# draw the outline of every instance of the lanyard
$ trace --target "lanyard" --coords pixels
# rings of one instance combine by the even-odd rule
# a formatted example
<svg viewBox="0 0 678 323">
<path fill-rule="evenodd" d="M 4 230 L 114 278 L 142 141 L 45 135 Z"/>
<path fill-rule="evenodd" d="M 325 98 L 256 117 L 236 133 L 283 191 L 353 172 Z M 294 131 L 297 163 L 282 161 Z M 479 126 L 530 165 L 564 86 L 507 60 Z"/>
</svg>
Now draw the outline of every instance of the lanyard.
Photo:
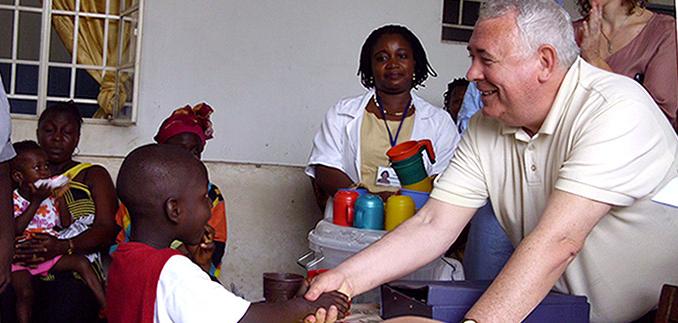
<svg viewBox="0 0 678 323">
<path fill-rule="evenodd" d="M 374 99 L 375 97 L 375 102 L 380 111 L 386 127 L 387 131 L 389 135 L 389 140 L 392 147 L 396 145 L 398 137 L 405 119 L 406 119 L 410 107 L 412 102 L 412 97 L 405 108 L 403 115 L 401 119 L 394 138 L 391 132 L 386 119 L 386 113 L 380 98 L 375 92 Z"/>
</svg>

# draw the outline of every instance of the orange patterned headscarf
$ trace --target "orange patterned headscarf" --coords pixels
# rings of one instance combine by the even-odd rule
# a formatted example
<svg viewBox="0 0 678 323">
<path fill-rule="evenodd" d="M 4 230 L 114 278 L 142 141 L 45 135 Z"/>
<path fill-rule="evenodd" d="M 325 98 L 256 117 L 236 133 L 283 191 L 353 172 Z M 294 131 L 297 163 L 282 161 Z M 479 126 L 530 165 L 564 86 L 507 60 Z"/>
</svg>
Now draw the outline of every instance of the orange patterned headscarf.
<svg viewBox="0 0 678 323">
<path fill-rule="evenodd" d="M 206 140 L 213 138 L 213 131 L 210 119 L 213 110 L 207 103 L 199 103 L 193 107 L 187 105 L 174 111 L 168 118 L 164 120 L 154 139 L 158 143 L 162 144 L 172 137 L 182 133 L 194 133 L 199 137 L 204 147 Z"/>
</svg>

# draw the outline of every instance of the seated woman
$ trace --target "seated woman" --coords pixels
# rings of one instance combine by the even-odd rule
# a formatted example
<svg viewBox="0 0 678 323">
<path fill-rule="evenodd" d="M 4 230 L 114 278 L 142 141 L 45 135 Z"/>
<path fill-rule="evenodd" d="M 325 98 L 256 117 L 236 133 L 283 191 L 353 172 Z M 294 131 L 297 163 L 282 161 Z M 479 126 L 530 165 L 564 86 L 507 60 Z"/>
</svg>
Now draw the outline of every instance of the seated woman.
<svg viewBox="0 0 678 323">
<path fill-rule="evenodd" d="M 425 157 L 426 168 L 429 175 L 439 174 L 445 169 L 459 140 L 459 135 L 450 116 L 442 109 L 432 105 L 417 96 L 413 91 L 427 79 L 429 75 L 436 76 L 427 59 L 423 46 L 414 34 L 403 26 L 387 25 L 373 31 L 362 46 L 358 73 L 367 92 L 359 96 L 343 99 L 328 111 L 314 140 L 313 147 L 305 173 L 311 177 L 318 204 L 323 210 L 328 197 L 333 196 L 338 189 L 358 186 L 367 188 L 370 192 L 380 194 L 384 200 L 400 188 L 378 182 L 378 177 L 384 170 L 390 173 L 389 177 L 397 177 L 384 153 L 391 147 L 408 140 L 430 139 L 433 143 L 437 163 L 431 165 Z"/>
<path fill-rule="evenodd" d="M 196 158 L 200 159 L 207 140 L 212 138 L 213 131 L 210 116 L 213 110 L 210 106 L 201 102 L 194 107 L 187 106 L 177 109 L 166 119 L 162 123 L 154 139 L 157 143 L 174 145 L 182 147 L 192 153 Z M 210 181 L 208 191 L 211 207 L 211 215 L 206 228 L 207 243 L 203 245 L 193 245 L 181 246 L 181 243 L 175 242 L 172 246 L 181 250 L 214 279 L 219 277 L 222 260 L 225 250 L 227 238 L 227 226 L 225 208 L 225 201 L 218 187 Z M 130 233 L 130 218 L 127 210 L 122 203 L 116 215 L 116 222 L 122 229 L 116 239 L 117 243 L 129 241 Z"/>
<path fill-rule="evenodd" d="M 676 20 L 670 16 L 654 13 L 644 8 L 646 1 L 642 0 L 595 1 L 587 0 L 578 0 L 579 11 L 586 17 L 574 23 L 577 39 L 581 49 L 581 56 L 592 65 L 633 78 L 643 85 L 670 121 L 674 128 L 678 130 L 676 115 L 678 108 L 678 66 L 676 36 Z"/>
<path fill-rule="evenodd" d="M 76 254 L 87 256 L 96 272 L 102 276 L 102 270 L 99 251 L 107 249 L 111 245 L 117 231 L 114 219 L 118 204 L 113 183 L 109 174 L 103 167 L 73 160 L 72 156 L 79 142 L 82 122 L 77 106 L 72 102 L 50 105 L 39 117 L 37 133 L 38 142 L 47 153 L 51 174 L 64 174 L 70 178 L 70 188 L 65 194 L 65 200 L 73 222 L 61 235 L 61 240 L 47 234 L 35 234 L 34 238 L 17 245 L 15 258 L 18 263 L 36 264 L 56 256 Z M 33 315 L 35 322 L 96 322 L 98 305 L 93 295 L 84 283 L 70 273 L 51 273 L 40 283 L 36 291 L 36 304 L 42 304 Z"/>
</svg>

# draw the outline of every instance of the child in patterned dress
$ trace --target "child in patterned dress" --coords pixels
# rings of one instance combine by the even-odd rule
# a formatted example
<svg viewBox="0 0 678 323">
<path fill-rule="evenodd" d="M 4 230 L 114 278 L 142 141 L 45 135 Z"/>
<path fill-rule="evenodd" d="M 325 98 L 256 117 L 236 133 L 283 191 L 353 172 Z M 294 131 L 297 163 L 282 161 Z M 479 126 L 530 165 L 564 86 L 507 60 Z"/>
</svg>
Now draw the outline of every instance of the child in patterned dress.
<svg viewBox="0 0 678 323">
<path fill-rule="evenodd" d="M 34 141 L 24 141 L 13 144 L 17 156 L 10 162 L 12 178 L 16 186 L 13 195 L 15 226 L 15 233 L 20 241 L 32 238 L 32 234 L 36 232 L 45 232 L 58 238 L 58 230 L 71 224 L 71 216 L 62 198 L 55 196 L 53 187 L 48 184 L 41 185 L 45 180 L 50 178 L 46 152 Z M 102 307 L 105 307 L 105 293 L 102 285 L 89 262 L 84 256 L 73 254 L 71 248 L 62 255 L 58 255 L 51 259 L 47 259 L 35 266 L 26 266 L 20 263 L 12 264 L 11 282 L 17 296 L 16 305 L 17 318 L 19 322 L 31 322 L 31 311 L 33 304 L 33 275 L 45 275 L 49 270 L 62 271 L 75 271 L 82 277 L 86 284 L 93 292 Z"/>
</svg>

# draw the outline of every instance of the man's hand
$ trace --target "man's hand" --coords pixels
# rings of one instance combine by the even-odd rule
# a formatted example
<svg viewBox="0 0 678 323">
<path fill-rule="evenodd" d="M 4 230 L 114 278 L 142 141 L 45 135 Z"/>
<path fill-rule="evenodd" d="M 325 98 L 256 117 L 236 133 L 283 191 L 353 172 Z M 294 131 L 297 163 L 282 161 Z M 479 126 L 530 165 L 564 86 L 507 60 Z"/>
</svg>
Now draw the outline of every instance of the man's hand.
<svg viewBox="0 0 678 323">
<path fill-rule="evenodd" d="M 330 270 L 314 278 L 311 283 L 309 290 L 305 293 L 305 298 L 310 301 L 315 301 L 322 293 L 334 291 L 336 290 L 348 296 L 349 300 L 353 295 L 353 289 L 347 277 L 336 270 Z"/>
</svg>

